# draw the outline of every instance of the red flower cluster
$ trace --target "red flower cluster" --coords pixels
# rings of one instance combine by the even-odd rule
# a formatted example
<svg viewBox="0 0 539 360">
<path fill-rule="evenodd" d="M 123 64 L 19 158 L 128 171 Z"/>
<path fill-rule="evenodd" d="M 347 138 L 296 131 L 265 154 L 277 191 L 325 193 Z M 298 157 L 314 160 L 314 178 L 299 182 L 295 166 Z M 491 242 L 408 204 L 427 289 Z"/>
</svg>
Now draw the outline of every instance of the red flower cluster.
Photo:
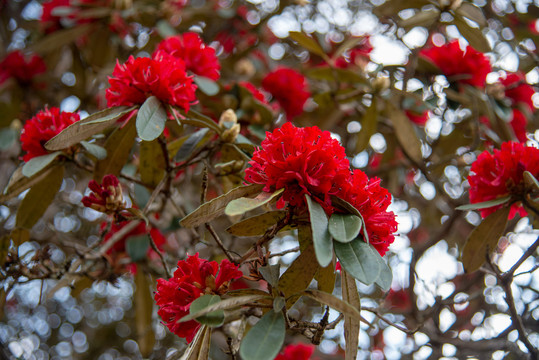
<svg viewBox="0 0 539 360">
<path fill-rule="evenodd" d="M 294 69 L 283 67 L 268 74 L 262 81 L 262 87 L 271 94 L 273 98 L 277 100 L 286 113 L 289 121 L 303 112 L 303 107 L 305 103 L 310 96 L 310 93 L 307 89 L 307 85 L 305 77 Z"/>
<path fill-rule="evenodd" d="M 388 191 L 380 186 L 380 180 L 376 178 L 370 179 L 359 169 L 351 173 L 344 149 L 327 131 L 321 131 L 318 127 L 297 128 L 290 123 L 285 123 L 281 128 L 267 134 L 266 139 L 261 143 L 262 149 L 256 150 L 250 163 L 251 167 L 246 170 L 246 180 L 252 183 L 265 184 L 264 192 L 272 192 L 284 188 L 283 196 L 277 201 L 277 206 L 282 209 L 287 201 L 292 206 L 302 209 L 306 207 L 304 195 L 307 194 L 320 204 L 329 215 L 335 211 L 331 202 L 331 194 L 349 202 L 360 211 L 365 221 L 370 243 L 383 255 L 393 240 L 397 225 L 394 213 L 386 211 L 392 199 Z"/>
<path fill-rule="evenodd" d="M 19 50 L 15 51 L 11 52 L 0 62 L 0 84 L 4 83 L 7 79 L 12 78 L 18 81 L 19 84 L 24 85 L 29 85 L 34 77 L 39 74 L 46 72 L 46 66 L 42 58 L 35 54 L 31 56 L 27 57 Z"/>
<path fill-rule="evenodd" d="M 454 81 L 461 84 L 466 84 L 480 88 L 484 88 L 487 74 L 491 72 L 491 66 L 488 58 L 482 53 L 469 46 L 463 52 L 457 39 L 439 47 L 435 46 L 421 51 L 420 55 L 432 61 L 446 76 L 450 82 Z M 454 80 L 450 78 L 454 76 L 458 78 Z"/>
<path fill-rule="evenodd" d="M 284 348 L 282 352 L 277 355 L 274 360 L 309 360 L 314 350 L 314 345 L 308 345 L 300 343 L 294 345 L 288 345 Z"/>
<path fill-rule="evenodd" d="M 172 278 L 168 280 L 162 279 L 157 279 L 157 291 L 155 294 L 155 299 L 156 303 L 159 307 L 158 313 L 170 330 L 178 336 L 186 339 L 189 344 L 192 340 L 200 326 L 195 320 L 179 323 L 180 319 L 189 314 L 189 307 L 193 301 L 203 295 L 208 294 L 221 295 L 227 292 L 231 281 L 242 277 L 242 273 L 238 267 L 226 259 L 222 260 L 220 264 L 214 261 L 209 261 L 199 258 L 198 253 L 193 256 L 189 256 L 186 260 L 182 260 L 178 262 L 178 268 L 174 273 Z"/>
<path fill-rule="evenodd" d="M 106 92 L 106 98 L 109 107 L 122 105 L 129 106 L 142 104 L 151 95 L 155 96 L 164 103 L 180 107 L 189 112 L 190 105 L 196 100 L 195 95 L 196 86 L 193 82 L 192 77 L 186 74 L 185 65 L 183 61 L 163 52 L 157 52 L 150 58 L 135 58 L 131 56 L 124 64 L 117 63 L 113 73 L 113 77 L 109 78 L 110 87 Z"/>
<path fill-rule="evenodd" d="M 524 143 L 527 141 L 527 131 L 526 133 L 527 119 L 523 113 L 517 109 L 513 109 L 512 116 L 512 120 L 511 118 L 510 124 L 513 130 L 518 141 Z"/>
<path fill-rule="evenodd" d="M 511 100 L 511 105 L 516 106 L 520 104 L 528 105 L 527 106 L 530 111 L 533 111 L 534 107 L 532 97 L 535 93 L 534 89 L 526 83 L 525 75 L 521 73 L 511 73 L 500 79 L 500 83 L 504 86 L 505 90 L 505 96 Z"/>
<path fill-rule="evenodd" d="M 370 36 L 364 36 L 361 40 L 361 42 L 353 48 L 349 50 L 346 54 L 338 58 L 335 62 L 335 66 L 339 68 L 347 68 L 351 66 L 357 66 L 363 68 L 366 66 L 370 59 L 370 54 L 373 49 L 373 47 L 370 41 Z"/>
<path fill-rule="evenodd" d="M 220 64 L 215 53 L 215 49 L 205 44 L 202 40 L 199 35 L 193 32 L 187 32 L 183 34 L 169 37 L 160 42 L 156 51 L 162 51 L 171 55 L 184 61 L 186 70 L 190 71 L 198 75 L 206 77 L 215 80 L 219 79 Z"/>
<path fill-rule="evenodd" d="M 125 203 L 123 199 L 122 189 L 119 181 L 116 176 L 110 174 L 104 176 L 102 180 L 102 184 L 98 184 L 95 180 L 91 180 L 88 185 L 89 189 L 92 191 L 89 195 L 82 198 L 82 202 L 84 206 L 89 207 L 95 210 L 108 214 L 116 214 L 125 209 Z"/>
<path fill-rule="evenodd" d="M 80 120 L 78 113 L 61 112 L 59 108 L 53 107 L 49 109 L 46 108 L 38 113 L 32 118 L 26 122 L 20 137 L 21 147 L 26 153 L 23 158 L 25 162 L 35 157 L 45 155 L 49 153 L 43 146 L 46 142 L 55 136 L 68 126 Z"/>
<path fill-rule="evenodd" d="M 539 175 L 539 149 L 533 147 L 529 147 L 517 142 L 506 142 L 501 145 L 501 150 L 494 150 L 493 154 L 485 151 L 479 155 L 476 161 L 472 164 L 468 181 L 470 185 L 469 195 L 471 204 L 493 200 L 505 196 L 511 195 L 518 199 L 525 195 L 525 188 L 523 180 L 523 175 L 524 171 L 528 171 L 537 178 Z M 522 217 L 527 214 L 520 203 L 516 203 L 512 205 L 509 217 L 511 220 L 518 212 Z M 482 209 L 480 214 L 483 218 L 494 212 L 504 205 L 499 205 L 493 207 Z"/>
</svg>

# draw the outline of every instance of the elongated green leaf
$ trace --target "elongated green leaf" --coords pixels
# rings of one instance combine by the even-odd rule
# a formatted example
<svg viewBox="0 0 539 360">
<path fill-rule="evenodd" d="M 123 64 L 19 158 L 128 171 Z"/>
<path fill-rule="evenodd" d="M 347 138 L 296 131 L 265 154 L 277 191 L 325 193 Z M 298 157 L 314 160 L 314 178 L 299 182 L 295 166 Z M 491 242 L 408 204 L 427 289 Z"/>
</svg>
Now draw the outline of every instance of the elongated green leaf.
<svg viewBox="0 0 539 360">
<path fill-rule="evenodd" d="M 286 217 L 286 211 L 271 211 L 245 219 L 233 225 L 226 229 L 227 232 L 236 236 L 254 236 L 263 235 L 268 229 L 270 227 Z"/>
<path fill-rule="evenodd" d="M 483 53 L 490 52 L 491 48 L 489 43 L 487 39 L 479 28 L 474 28 L 469 25 L 463 18 L 457 15 L 455 17 L 453 22 L 457 27 L 460 33 L 469 43 L 473 48 Z"/>
<path fill-rule="evenodd" d="M 217 295 L 212 295 L 208 294 L 200 297 L 191 303 L 189 310 L 190 314 L 194 314 L 202 310 L 211 305 L 219 303 L 222 299 Z M 195 320 L 200 323 L 212 327 L 217 327 L 221 326 L 224 322 L 224 311 L 221 309 L 196 318 Z"/>
<path fill-rule="evenodd" d="M 332 237 L 336 240 L 340 242 L 349 242 L 355 239 L 358 235 L 360 231 L 362 225 L 362 221 L 358 216 L 350 214 L 345 214 L 333 213 L 329 220 L 329 231 Z"/>
<path fill-rule="evenodd" d="M 107 156 L 107 150 L 102 147 L 95 144 L 84 141 L 80 141 L 81 145 L 92 155 L 96 158 L 96 159 L 101 160 L 105 159 Z"/>
<path fill-rule="evenodd" d="M 149 248 L 150 244 L 150 240 L 149 235 L 145 234 L 143 235 L 130 237 L 126 242 L 126 250 L 128 254 L 133 262 L 137 262 L 143 260 L 147 257 L 147 252 Z"/>
<path fill-rule="evenodd" d="M 285 307 L 286 303 L 285 299 L 281 296 L 278 296 L 274 298 L 273 305 L 273 309 L 275 312 L 279 312 Z"/>
<path fill-rule="evenodd" d="M 374 282 L 384 291 L 388 291 L 391 287 L 393 276 L 392 272 L 388 265 L 382 256 L 381 257 L 377 250 L 372 247 L 371 244 L 371 249 L 373 253 L 375 258 L 378 262 L 380 267 L 380 272 L 378 277 Z"/>
<path fill-rule="evenodd" d="M 421 143 L 410 120 L 402 111 L 398 109 L 390 101 L 386 101 L 386 109 L 388 113 L 388 117 L 391 121 L 393 123 L 394 131 L 396 137 L 405 152 L 417 163 L 421 163 L 422 161 Z"/>
<path fill-rule="evenodd" d="M 493 207 L 499 205 L 504 204 L 510 201 L 511 197 L 512 196 L 506 196 L 504 197 L 498 198 L 493 200 L 477 203 L 463 205 L 456 207 L 458 208 L 455 209 L 464 211 L 482 209 Z"/>
<path fill-rule="evenodd" d="M 524 171 L 523 176 L 525 183 L 529 189 L 530 188 L 533 191 L 539 191 L 539 182 L 535 176 L 528 171 Z"/>
<path fill-rule="evenodd" d="M 34 225 L 43 215 L 56 196 L 56 194 L 60 188 L 63 180 L 64 171 L 64 167 L 58 167 L 53 171 L 48 173 L 47 176 L 42 179 L 31 188 L 22 201 L 17 212 L 15 226 L 22 228 L 31 229 Z"/>
<path fill-rule="evenodd" d="M 279 352 L 284 341 L 285 333 L 285 321 L 282 312 L 276 312 L 270 310 L 252 327 L 243 340 L 240 347 L 240 355 L 243 360 L 273 360 Z"/>
<path fill-rule="evenodd" d="M 10 128 L 5 128 L 0 130 L 0 150 L 3 151 L 9 149 L 17 140 L 19 136 L 18 132 L 14 129 Z"/>
<path fill-rule="evenodd" d="M 68 148 L 85 140 L 94 135 L 101 133 L 106 129 L 114 125 L 118 119 L 136 109 L 136 107 L 130 107 L 122 106 L 120 107 L 113 107 L 93 114 L 77 122 L 73 123 L 47 142 L 44 146 L 47 150 L 52 151 Z"/>
<path fill-rule="evenodd" d="M 368 109 L 366 110 L 365 114 L 362 119 L 361 124 L 362 128 L 358 135 L 358 139 L 356 145 L 356 151 L 360 152 L 366 149 L 372 136 L 376 132 L 378 120 L 377 98 L 373 97 L 372 102 Z"/>
<path fill-rule="evenodd" d="M 249 303 L 258 301 L 269 297 L 268 294 L 255 294 L 253 295 L 237 296 L 220 301 L 220 302 L 209 305 L 195 313 L 192 313 L 183 317 L 179 322 L 184 322 L 192 320 L 208 314 L 215 311 L 220 310 L 224 310 L 244 305 Z"/>
<path fill-rule="evenodd" d="M 491 214 L 480 223 L 470 234 L 462 251 L 462 262 L 466 272 L 472 272 L 480 268 L 481 266 L 495 249 L 500 237 L 503 236 L 507 223 L 510 207 L 507 206 L 502 208 Z"/>
<path fill-rule="evenodd" d="M 301 32 L 291 31 L 289 33 L 289 37 L 296 42 L 302 47 L 311 52 L 324 58 L 327 58 L 327 56 L 322 48 L 318 42 L 313 38 Z"/>
<path fill-rule="evenodd" d="M 333 245 L 330 234 L 328 230 L 328 219 L 326 214 L 321 205 L 314 201 L 306 194 L 305 196 L 309 211 L 312 233 L 312 237 L 317 260 L 321 267 L 327 267 L 333 258 Z"/>
<path fill-rule="evenodd" d="M 415 14 L 409 18 L 402 20 L 398 22 L 399 26 L 403 28 L 407 31 L 415 27 L 428 27 L 432 25 L 439 18 L 440 12 L 438 9 L 430 9 L 425 11 L 419 11 Z"/>
<path fill-rule="evenodd" d="M 253 198 L 247 198 L 243 197 L 238 199 L 233 200 L 227 205 L 225 209 L 225 213 L 230 216 L 241 215 L 247 212 L 262 206 L 270 202 L 275 198 L 279 196 L 284 190 L 284 188 L 278 190 L 271 194 L 264 192 L 260 193 L 257 197 Z"/>
<path fill-rule="evenodd" d="M 4 190 L 4 194 L 0 196 L 0 204 L 18 195 L 40 181 L 47 176 L 50 172 L 55 171 L 56 167 L 57 167 L 62 165 L 50 165 L 45 168 L 31 177 L 27 177 L 22 174 L 22 169 L 24 165 L 17 168 L 13 173 L 10 178 L 6 187 Z"/>
<path fill-rule="evenodd" d="M 130 121 L 122 128 L 116 129 L 108 138 L 104 146 L 107 151 L 107 158 L 97 161 L 94 176 L 95 181 L 101 181 L 104 175 L 111 174 L 118 176 L 122 170 L 123 166 L 127 163 L 131 149 L 135 141 L 136 133 L 135 125 L 134 121 Z"/>
<path fill-rule="evenodd" d="M 191 228 L 206 223 L 223 214 L 228 203 L 233 200 L 243 196 L 252 196 L 261 192 L 263 188 L 263 185 L 255 184 L 235 188 L 225 194 L 211 200 L 203 204 L 187 216 L 180 220 L 180 224 L 184 227 Z"/>
<path fill-rule="evenodd" d="M 154 140 L 160 136 L 164 130 L 167 117 L 166 111 L 160 100 L 154 96 L 150 96 L 139 109 L 136 120 L 136 127 L 138 136 L 145 141 L 150 141 Z"/>
<path fill-rule="evenodd" d="M 475 5 L 470 2 L 462 2 L 460 6 L 455 10 L 456 14 L 467 18 L 477 23 L 481 27 L 487 26 L 487 20 L 481 9 Z"/>
<path fill-rule="evenodd" d="M 45 155 L 35 157 L 26 162 L 22 168 L 22 174 L 27 177 L 31 177 L 47 167 L 60 155 L 63 153 L 59 151 L 58 151 Z"/>
<path fill-rule="evenodd" d="M 278 286 L 279 279 L 280 273 L 280 267 L 279 263 L 274 265 L 267 265 L 259 267 L 258 270 L 259 272 L 263 277 L 270 285 L 274 287 Z"/>
<path fill-rule="evenodd" d="M 287 297 L 287 307 L 289 308 L 299 299 L 299 295 L 291 298 L 291 296 L 299 293 L 307 288 L 311 282 L 318 268 L 316 265 L 316 257 L 312 244 L 301 250 L 300 254 L 283 274 L 279 280 L 278 287 L 281 292 Z"/>
<path fill-rule="evenodd" d="M 174 158 L 175 162 L 181 162 L 187 160 L 192 154 L 195 149 L 201 144 L 203 139 L 207 138 L 207 133 L 208 135 L 209 130 L 208 128 L 204 128 L 195 132 L 188 137 L 179 148 Z"/>
<path fill-rule="evenodd" d="M 345 314 L 345 325 L 344 323 L 346 347 L 345 351 L 345 360 L 355 360 L 357 357 L 357 352 L 359 340 L 360 320 Z M 360 300 L 355 281 L 355 279 L 348 274 L 345 270 L 341 271 L 342 296 L 343 300 L 358 310 L 360 306 Z"/>
<path fill-rule="evenodd" d="M 317 290 L 305 290 L 304 295 L 309 297 L 319 302 L 329 306 L 334 309 L 338 311 L 344 315 L 348 316 L 357 320 L 361 320 L 363 319 L 360 313 L 359 309 L 353 306 L 347 302 L 331 294 Z"/>
<path fill-rule="evenodd" d="M 335 262 L 333 261 L 326 267 L 319 267 L 315 275 L 315 279 L 317 282 L 317 286 L 318 290 L 323 291 L 327 293 L 332 293 L 334 288 L 336 276 L 335 267 Z"/>
<path fill-rule="evenodd" d="M 203 351 L 208 345 L 209 347 L 207 336 L 208 332 L 211 331 L 209 327 L 203 325 L 197 332 L 193 340 L 189 345 L 182 356 L 179 360 L 207 360 L 209 357 L 202 357 L 205 355 L 205 351 Z"/>
<path fill-rule="evenodd" d="M 220 89 L 219 90 L 219 85 L 214 81 L 213 80 L 203 76 L 197 76 L 199 75 L 195 76 L 194 81 L 197 85 L 200 90 L 205 94 L 209 96 L 213 96 L 218 94 Z"/>
<path fill-rule="evenodd" d="M 164 154 L 160 144 L 157 139 L 153 141 L 143 141 L 140 145 L 140 162 L 139 169 L 141 180 L 145 183 L 155 188 L 163 178 L 165 174 L 165 170 L 166 166 L 165 157 L 168 154 Z"/>
<path fill-rule="evenodd" d="M 194 110 L 190 110 L 187 114 L 187 118 L 181 120 L 181 123 L 204 128 L 208 128 L 213 130 L 220 135 L 223 131 L 216 122 L 212 119 Z"/>
<path fill-rule="evenodd" d="M 30 51 L 41 54 L 45 54 L 51 52 L 56 51 L 60 48 L 73 42 L 83 36 L 87 34 L 94 28 L 93 24 L 83 24 L 72 28 L 59 30 L 44 37 L 38 42 L 32 45 L 29 49 Z"/>
<path fill-rule="evenodd" d="M 152 292 L 148 275 L 146 272 L 138 270 L 135 275 L 135 283 L 136 287 L 134 296 L 135 310 L 135 319 L 137 335 L 137 342 L 142 355 L 142 356 L 147 357 L 150 355 L 153 349 L 155 341 L 155 336 L 152 325 L 153 301 Z"/>
<path fill-rule="evenodd" d="M 343 268 L 352 276 L 365 284 L 369 285 L 376 281 L 380 272 L 380 265 L 376 258 L 374 252 L 367 243 L 366 243 L 359 238 L 349 243 L 334 242 L 335 252 Z"/>
</svg>

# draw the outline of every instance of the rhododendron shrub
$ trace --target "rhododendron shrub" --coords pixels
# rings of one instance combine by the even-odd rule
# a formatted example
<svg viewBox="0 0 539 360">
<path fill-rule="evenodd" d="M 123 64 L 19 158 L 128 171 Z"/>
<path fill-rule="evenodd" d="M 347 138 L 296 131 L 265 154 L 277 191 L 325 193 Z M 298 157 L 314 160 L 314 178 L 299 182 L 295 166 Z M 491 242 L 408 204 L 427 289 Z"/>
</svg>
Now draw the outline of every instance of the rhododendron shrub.
<svg viewBox="0 0 539 360">
<path fill-rule="evenodd" d="M 539 194 L 539 138 L 537 110 L 537 4 L 530 1 L 304 1 L 72 0 L 0 1 L 2 50 L 0 58 L 0 329 L 2 358 L 33 359 L 78 358 L 224 360 L 434 358 L 539 358 L 537 321 Z"/>
</svg>

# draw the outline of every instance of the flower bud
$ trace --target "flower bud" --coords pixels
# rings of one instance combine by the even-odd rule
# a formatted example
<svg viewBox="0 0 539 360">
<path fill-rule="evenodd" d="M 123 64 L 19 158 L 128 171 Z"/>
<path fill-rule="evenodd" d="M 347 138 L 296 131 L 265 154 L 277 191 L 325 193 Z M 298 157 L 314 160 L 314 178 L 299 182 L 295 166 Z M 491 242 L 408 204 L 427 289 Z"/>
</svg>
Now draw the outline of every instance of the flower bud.
<svg viewBox="0 0 539 360">
<path fill-rule="evenodd" d="M 230 129 L 225 130 L 221 136 L 222 140 L 225 142 L 229 143 L 233 143 L 236 139 L 242 127 L 238 124 L 234 124 Z"/>
<path fill-rule="evenodd" d="M 237 117 L 235 113 L 232 109 L 228 109 L 222 113 L 220 117 L 219 124 L 219 126 L 223 127 L 226 126 L 225 123 L 237 124 Z"/>
<path fill-rule="evenodd" d="M 244 58 L 242 59 L 241 59 L 235 64 L 234 68 L 236 73 L 241 76 L 251 77 L 256 74 L 256 69 L 253 64 L 251 60 Z"/>
</svg>

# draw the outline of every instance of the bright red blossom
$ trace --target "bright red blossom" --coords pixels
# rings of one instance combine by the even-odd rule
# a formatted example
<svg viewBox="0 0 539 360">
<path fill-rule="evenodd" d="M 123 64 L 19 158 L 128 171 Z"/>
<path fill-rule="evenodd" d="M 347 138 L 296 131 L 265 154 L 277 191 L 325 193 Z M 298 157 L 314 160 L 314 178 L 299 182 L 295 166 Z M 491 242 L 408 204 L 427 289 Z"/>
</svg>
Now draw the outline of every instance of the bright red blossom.
<svg viewBox="0 0 539 360">
<path fill-rule="evenodd" d="M 186 70 L 191 71 L 196 74 L 202 76 L 215 80 L 219 79 L 220 75 L 220 65 L 214 49 L 203 42 L 199 35 L 193 32 L 185 32 L 187 33 L 166 38 L 158 46 L 156 51 L 162 51 L 171 55 L 184 61 Z"/>
<path fill-rule="evenodd" d="M 109 107 L 122 105 L 129 106 L 142 104 L 150 96 L 155 96 L 164 103 L 180 107 L 187 111 L 192 103 L 196 100 L 195 95 L 196 86 L 193 82 L 192 77 L 187 75 L 183 61 L 163 52 L 156 52 L 152 58 L 135 58 L 131 56 L 124 64 L 117 63 L 112 75 L 109 79 L 110 87 L 106 92 L 106 98 Z"/>
<path fill-rule="evenodd" d="M 81 119 L 77 113 L 61 112 L 59 108 L 53 107 L 49 109 L 46 108 L 38 113 L 32 118 L 26 122 L 21 135 L 21 147 L 26 153 L 23 158 L 25 162 L 35 157 L 45 155 L 49 153 L 44 147 L 44 144 L 70 125 Z"/>
<path fill-rule="evenodd" d="M 375 178 L 370 178 L 364 173 L 358 169 L 353 172 L 351 180 L 343 184 L 340 191 L 337 196 L 348 202 L 359 210 L 365 222 L 370 244 L 374 246 L 381 256 L 384 256 L 387 251 L 389 246 L 394 240 L 394 234 L 397 230 L 398 225 L 395 214 L 387 209 L 391 202 L 391 195 L 388 190 L 380 186 L 381 179 Z"/>
<path fill-rule="evenodd" d="M 34 77 L 39 74 L 46 72 L 46 66 L 42 58 L 37 55 L 26 56 L 19 50 L 11 52 L 0 62 L 0 85 L 8 79 L 13 78 L 22 85 L 29 85 Z"/>
<path fill-rule="evenodd" d="M 199 258 L 198 253 L 193 256 L 188 256 L 187 260 L 182 260 L 178 262 L 178 268 L 174 273 L 172 278 L 168 280 L 162 279 L 157 279 L 157 290 L 155 294 L 155 299 L 156 303 L 159 307 L 158 314 L 170 330 L 178 336 L 186 339 L 189 344 L 192 340 L 200 326 L 195 320 L 179 323 L 180 319 L 189 314 L 189 307 L 193 301 L 203 295 L 208 294 L 221 295 L 227 292 L 231 281 L 242 277 L 242 273 L 237 266 L 226 259 L 222 260 L 220 264 L 214 261 L 209 261 Z"/>
<path fill-rule="evenodd" d="M 310 93 L 307 88 L 307 83 L 305 77 L 294 69 L 283 67 L 268 74 L 262 81 L 262 86 L 264 90 L 268 91 L 284 110 L 289 121 L 303 112 L 303 107 L 305 103 L 310 96 Z"/>
<path fill-rule="evenodd" d="M 435 46 L 421 51 L 420 54 L 434 63 L 450 81 L 462 84 L 466 84 L 480 88 L 484 88 L 487 74 L 491 72 L 491 67 L 489 59 L 482 53 L 469 46 L 463 52 L 457 39 L 439 47 Z M 454 81 L 452 77 L 456 78 Z"/>
<path fill-rule="evenodd" d="M 261 144 L 262 149 L 256 150 L 250 163 L 251 167 L 246 170 L 246 180 L 252 183 L 265 184 L 264 192 L 272 192 L 284 188 L 284 192 L 277 205 L 281 209 L 287 201 L 291 206 L 303 208 L 305 204 L 304 194 L 308 195 L 321 204 L 329 214 L 332 208 L 330 196 L 337 194 L 339 190 L 338 183 L 342 183 L 350 176 L 349 163 L 344 150 L 337 140 L 333 139 L 328 131 L 322 131 L 317 127 L 298 128 L 289 123 L 285 123 L 280 129 L 276 129 L 273 133 L 266 133 L 266 138 Z"/>
<path fill-rule="evenodd" d="M 513 130 L 518 141 L 523 143 L 527 141 L 527 134 L 526 130 L 527 120 L 526 116 L 520 111 L 514 108 L 512 114 L 512 118 L 510 124 Z"/>
<path fill-rule="evenodd" d="M 517 142 L 506 142 L 501 145 L 501 150 L 494 150 L 492 154 L 486 151 L 480 154 L 477 159 L 472 165 L 468 179 L 470 186 L 469 194 L 470 198 L 470 203 L 478 203 L 492 200 L 510 195 L 512 195 L 518 198 L 524 196 L 525 192 L 523 177 L 524 171 L 528 171 L 537 178 L 539 175 L 539 149 L 527 146 Z M 526 216 L 526 212 L 520 203 L 516 203 L 512 205 L 509 219 L 513 218 L 517 212 L 522 216 Z M 493 207 L 482 209 L 480 214 L 483 218 L 494 212 L 504 205 L 499 205 Z"/>
<path fill-rule="evenodd" d="M 425 126 L 429 118 L 429 113 L 430 112 L 426 111 L 422 113 L 418 113 L 412 110 L 406 110 L 405 112 L 408 118 L 414 123 L 419 126 Z"/>
<path fill-rule="evenodd" d="M 500 79 L 500 83 L 505 87 L 505 96 L 511 100 L 512 106 L 515 106 L 520 103 L 527 105 L 528 108 L 531 112 L 534 108 L 532 97 L 535 93 L 534 89 L 526 83 L 525 75 L 521 73 L 511 73 Z"/>
<path fill-rule="evenodd" d="M 312 355 L 314 350 L 314 346 L 300 343 L 293 345 L 288 345 L 284 348 L 282 352 L 277 355 L 274 360 L 309 360 Z"/>
</svg>

